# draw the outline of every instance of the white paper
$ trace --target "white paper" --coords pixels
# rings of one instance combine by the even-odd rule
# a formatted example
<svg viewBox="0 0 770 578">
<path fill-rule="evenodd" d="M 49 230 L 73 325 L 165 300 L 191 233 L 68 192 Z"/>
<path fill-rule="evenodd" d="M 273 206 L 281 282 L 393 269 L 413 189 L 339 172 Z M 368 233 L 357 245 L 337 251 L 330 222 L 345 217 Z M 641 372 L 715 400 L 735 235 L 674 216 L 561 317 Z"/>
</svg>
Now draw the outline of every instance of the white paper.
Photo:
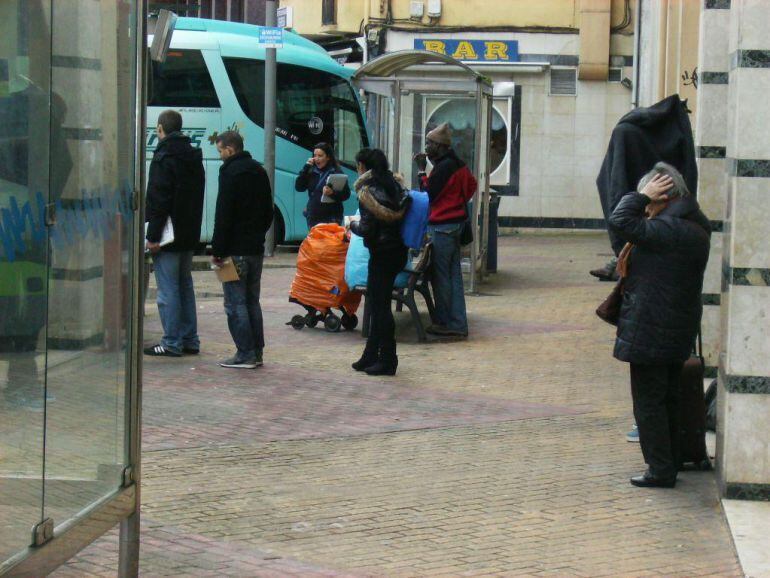
<svg viewBox="0 0 770 578">
<path fill-rule="evenodd" d="M 162 232 L 161 238 L 159 244 L 162 247 L 167 245 L 171 243 L 175 240 L 173 224 L 170 216 L 167 220 Z M 145 222 L 145 237 L 147 233 L 149 222 Z M 145 247 L 147 246 L 147 241 L 145 238 Z"/>
</svg>

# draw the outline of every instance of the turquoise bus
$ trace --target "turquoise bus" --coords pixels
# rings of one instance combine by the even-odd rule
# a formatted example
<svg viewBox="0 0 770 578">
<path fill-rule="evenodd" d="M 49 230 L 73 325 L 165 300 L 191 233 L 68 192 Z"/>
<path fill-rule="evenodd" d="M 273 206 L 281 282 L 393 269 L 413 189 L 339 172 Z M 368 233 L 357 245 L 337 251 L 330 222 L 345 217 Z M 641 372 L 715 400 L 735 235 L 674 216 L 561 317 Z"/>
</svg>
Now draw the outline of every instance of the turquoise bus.
<svg viewBox="0 0 770 578">
<path fill-rule="evenodd" d="M 257 45 L 258 26 L 197 18 L 178 18 L 166 61 L 161 64 L 154 61 L 149 78 L 146 141 L 148 164 L 158 140 L 156 129 L 158 116 L 164 109 L 175 109 L 183 115 L 184 131 L 203 152 L 206 174 L 204 218 L 201 231 L 201 243 L 210 243 L 213 231 L 220 162 L 215 145 L 216 134 L 225 130 L 238 130 L 245 140 L 245 146 L 260 163 L 264 157 L 264 49 Z M 349 81 L 351 71 L 340 65 L 315 43 L 287 31 L 284 35 L 283 47 L 277 51 L 277 120 L 275 197 L 276 213 L 276 242 L 297 241 L 306 237 L 307 227 L 303 213 L 307 200 L 307 192 L 295 192 L 294 181 L 297 173 L 312 155 L 313 146 L 322 141 L 333 145 L 343 169 L 352 183 L 355 178 L 355 154 L 369 142 L 358 95 Z M 353 195 L 344 208 L 347 215 L 355 212 L 356 201 Z"/>
</svg>

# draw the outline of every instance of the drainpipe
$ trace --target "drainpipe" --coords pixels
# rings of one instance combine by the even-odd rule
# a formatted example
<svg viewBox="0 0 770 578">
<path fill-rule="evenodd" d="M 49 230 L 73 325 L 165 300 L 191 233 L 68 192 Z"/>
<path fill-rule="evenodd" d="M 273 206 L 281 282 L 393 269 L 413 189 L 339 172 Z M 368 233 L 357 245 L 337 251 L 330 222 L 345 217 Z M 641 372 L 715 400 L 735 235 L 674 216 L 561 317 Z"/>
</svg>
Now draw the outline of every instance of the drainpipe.
<svg viewBox="0 0 770 578">
<path fill-rule="evenodd" d="M 658 31 L 658 80 L 657 101 L 662 100 L 666 95 L 667 90 L 668 68 L 668 22 L 669 0 L 659 0 Z"/>
<path fill-rule="evenodd" d="M 642 12 L 641 6 L 643 0 L 636 0 L 634 28 L 634 77 L 632 91 L 632 106 L 635 108 L 639 107 L 640 85 L 639 87 L 641 64 L 641 42 L 642 24 L 641 20 Z"/>
<path fill-rule="evenodd" d="M 369 54 L 367 33 L 368 27 L 371 17 L 371 0 L 364 0 L 365 3 L 364 8 L 364 16 L 363 31 L 364 35 L 363 50 L 363 63 L 366 64 L 369 59 Z"/>
</svg>

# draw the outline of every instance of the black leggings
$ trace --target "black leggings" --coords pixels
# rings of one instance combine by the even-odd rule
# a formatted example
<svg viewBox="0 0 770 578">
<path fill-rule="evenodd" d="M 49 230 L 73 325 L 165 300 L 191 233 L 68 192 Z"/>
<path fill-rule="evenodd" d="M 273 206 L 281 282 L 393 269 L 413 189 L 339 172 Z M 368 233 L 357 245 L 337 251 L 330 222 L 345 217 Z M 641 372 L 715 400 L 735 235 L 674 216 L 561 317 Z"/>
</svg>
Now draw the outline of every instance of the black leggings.
<svg viewBox="0 0 770 578">
<path fill-rule="evenodd" d="M 395 354 L 395 325 L 391 307 L 391 298 L 396 276 L 402 271 L 406 264 L 407 258 L 407 248 L 372 251 L 369 262 L 367 284 L 367 298 L 370 308 L 371 320 L 366 349 L 372 352 L 379 351 L 384 355 Z"/>
<path fill-rule="evenodd" d="M 680 397 L 679 384 L 683 362 L 655 365 L 630 364 L 631 386 L 635 419 L 638 427 L 641 450 L 652 474 L 657 477 L 665 479 L 675 478 L 677 474 L 677 466 L 679 459 L 679 401 Z"/>
</svg>

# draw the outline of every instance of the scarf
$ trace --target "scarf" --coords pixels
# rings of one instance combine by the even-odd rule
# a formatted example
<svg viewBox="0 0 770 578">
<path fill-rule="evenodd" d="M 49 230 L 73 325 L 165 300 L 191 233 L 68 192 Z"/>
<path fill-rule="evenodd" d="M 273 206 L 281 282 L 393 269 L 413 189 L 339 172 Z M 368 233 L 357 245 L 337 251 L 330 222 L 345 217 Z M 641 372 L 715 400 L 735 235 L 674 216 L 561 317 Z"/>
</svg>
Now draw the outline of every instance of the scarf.
<svg viewBox="0 0 770 578">
<path fill-rule="evenodd" d="M 621 279 L 627 278 L 631 252 L 634 246 L 631 242 L 627 242 L 624 246 L 619 255 L 616 270 Z M 667 207 L 668 203 L 650 203 L 645 210 L 647 219 L 652 219 L 658 215 Z"/>
</svg>

